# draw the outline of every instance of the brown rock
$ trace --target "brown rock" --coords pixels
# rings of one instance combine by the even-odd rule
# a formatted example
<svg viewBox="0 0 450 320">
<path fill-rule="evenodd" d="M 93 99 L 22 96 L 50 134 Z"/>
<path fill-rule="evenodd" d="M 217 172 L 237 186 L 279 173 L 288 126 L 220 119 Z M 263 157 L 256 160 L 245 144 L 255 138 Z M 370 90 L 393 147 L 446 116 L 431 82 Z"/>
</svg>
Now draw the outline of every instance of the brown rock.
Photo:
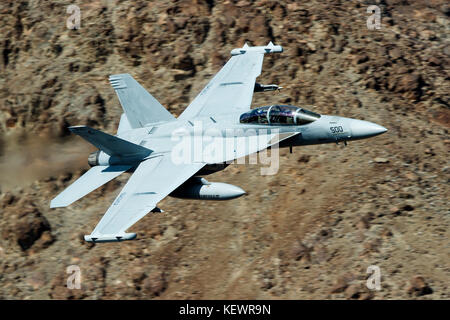
<svg viewBox="0 0 450 320">
<path fill-rule="evenodd" d="M 17 199 L 12 193 L 8 192 L 4 194 L 3 193 L 0 203 L 0 207 L 3 209 L 11 205 L 17 201 Z"/>
<path fill-rule="evenodd" d="M 414 209 L 414 207 L 412 205 L 408 204 L 407 204 L 403 206 L 402 210 L 405 211 L 413 211 Z"/>
<path fill-rule="evenodd" d="M 382 233 L 382 236 L 385 237 L 389 237 L 393 236 L 393 234 L 391 230 L 387 228 L 385 228 Z"/>
<path fill-rule="evenodd" d="M 269 32 L 268 27 L 268 21 L 264 15 L 257 15 L 255 18 L 251 19 L 249 27 L 249 31 L 251 34 L 251 38 L 253 39 L 257 39 L 259 38 L 264 39 L 268 36 Z"/>
<path fill-rule="evenodd" d="M 446 219 L 447 161 L 449 112 L 448 85 L 450 46 L 444 41 L 449 9 L 441 7 L 445 0 L 423 1 L 388 0 L 372 2 L 382 8 L 382 31 L 368 31 L 365 24 L 367 1 L 223 1 L 93 1 L 80 3 L 82 18 L 81 30 L 67 30 L 60 1 L 0 1 L 2 27 L 0 35 L 0 170 L 4 179 L 11 168 L 2 160 L 18 161 L 9 148 L 8 140 L 21 130 L 38 135 L 49 131 L 53 135 L 65 136 L 69 125 L 92 125 L 111 134 L 115 134 L 122 108 L 107 79 L 109 74 L 128 72 L 175 115 L 180 114 L 230 57 L 230 50 L 244 44 L 264 45 L 271 41 L 284 46 L 284 54 L 266 55 L 258 83 L 283 85 L 285 89 L 275 95 L 258 93 L 253 96 L 252 107 L 278 103 L 291 104 L 325 114 L 335 114 L 372 121 L 393 128 L 388 135 L 357 142 L 343 153 L 332 145 L 308 146 L 296 157 L 283 157 L 277 177 L 282 185 L 274 185 L 272 177 L 259 177 L 254 166 L 232 166 L 215 176 L 246 187 L 253 194 L 230 202 L 202 204 L 198 202 L 168 198 L 162 203 L 169 215 L 151 214 L 132 227 L 141 234 L 136 241 L 113 244 L 94 244 L 83 241 L 83 235 L 94 227 L 128 177 L 127 173 L 66 209 L 48 209 L 48 201 L 81 175 L 71 167 L 63 173 L 53 168 L 53 160 L 81 154 L 79 165 L 85 169 L 88 144 L 73 136 L 62 138 L 64 154 L 58 155 L 50 143 L 41 145 L 52 179 L 17 185 L 13 196 L 3 196 L 9 187 L 0 178 L 0 247 L 0 299 L 45 298 L 49 293 L 54 298 L 127 299 L 163 296 L 183 299 L 275 297 L 301 299 L 323 299 L 337 280 L 337 270 L 352 270 L 359 281 L 347 280 L 336 288 L 341 298 L 360 299 L 371 296 L 363 290 L 366 264 L 385 261 L 390 284 L 384 283 L 380 298 L 398 299 L 407 296 L 404 273 L 431 262 L 437 274 L 445 274 L 448 256 L 441 246 L 448 227 Z M 51 230 L 39 231 L 25 254 L 16 239 L 17 225 L 24 221 L 31 230 L 45 222 L 29 222 L 19 215 L 34 206 L 19 199 L 30 199 L 43 216 L 58 224 L 59 241 L 53 241 Z M 69 291 L 66 286 L 66 264 L 78 264 L 82 269 L 82 289 Z M 436 293 L 425 297 L 448 298 L 446 278 L 435 276 L 431 284 Z M 370 209 L 377 214 L 376 222 L 359 218 L 362 203 L 370 203 Z M 255 276 L 255 269 L 272 269 L 258 284 L 246 280 Z M 379 156 L 387 157 L 391 163 L 367 165 L 367 161 Z M 114 262 L 109 266 L 90 258 L 94 257 L 110 257 Z M 364 246 L 374 259 L 360 259 Z M 153 267 L 165 273 L 151 281 Z M 378 253 L 370 253 L 377 249 L 374 237 L 383 240 Z M 18 180 L 31 167 L 24 163 L 24 172 L 17 172 Z M 175 217 L 187 225 L 184 229 L 174 222 Z M 140 267 L 136 274 L 131 273 L 130 265 Z M 61 272 L 59 280 L 52 282 L 56 272 Z M 33 273 L 45 269 L 46 277 Z M 19 142 L 20 149 L 31 151 Z M 179 239 L 172 239 L 175 229 Z M 300 158 L 303 153 L 315 156 Z M 319 235 L 326 228 L 333 230 Z"/>
<path fill-rule="evenodd" d="M 391 207 L 389 211 L 390 211 L 390 213 L 396 216 L 401 215 L 402 211 L 396 206 L 392 207 Z"/>
<path fill-rule="evenodd" d="M 304 154 L 300 156 L 297 161 L 300 163 L 308 163 L 310 161 L 311 157 L 310 155 L 306 155 Z"/>
<path fill-rule="evenodd" d="M 42 287 L 46 284 L 46 276 L 43 272 L 39 271 L 35 272 L 33 272 L 27 279 L 27 284 L 31 286 L 34 289 L 32 290 L 37 290 Z"/>
<path fill-rule="evenodd" d="M 173 65 L 173 68 L 185 71 L 191 71 L 192 76 L 194 73 L 195 75 L 195 68 L 194 66 L 192 57 L 187 54 L 181 56 L 176 58 Z"/>
<path fill-rule="evenodd" d="M 327 261 L 330 259 L 331 255 L 327 249 L 326 246 L 319 244 L 315 246 L 313 250 L 314 252 L 314 262 L 319 264 Z"/>
<path fill-rule="evenodd" d="M 433 293 L 433 291 L 429 286 L 425 280 L 424 277 L 420 276 L 414 276 L 410 281 L 410 285 L 407 290 L 408 295 L 421 296 Z"/>
<path fill-rule="evenodd" d="M 40 238 L 36 241 L 35 246 L 39 248 L 46 248 L 52 244 L 55 240 L 55 238 L 52 233 L 48 230 L 47 230 L 43 232 Z"/>
<path fill-rule="evenodd" d="M 440 59 L 434 56 L 433 56 L 428 59 L 428 62 L 431 67 L 432 66 L 440 66 L 442 63 Z"/>
<path fill-rule="evenodd" d="M 364 230 L 368 229 L 370 225 L 369 220 L 365 217 L 361 217 L 363 218 L 360 218 L 356 225 L 356 227 L 360 230 Z"/>
<path fill-rule="evenodd" d="M 354 275 L 350 273 L 346 273 L 338 278 L 334 286 L 331 288 L 330 293 L 334 294 L 335 293 L 340 293 L 345 291 L 350 284 L 350 282 L 354 280 Z"/>
<path fill-rule="evenodd" d="M 395 47 L 395 48 L 389 51 L 389 55 L 391 59 L 395 60 L 400 58 L 402 57 L 402 53 L 400 49 L 397 47 Z"/>
<path fill-rule="evenodd" d="M 17 118 L 15 117 L 11 117 L 7 119 L 5 124 L 6 126 L 6 127 L 10 128 L 14 128 L 17 122 Z"/>
<path fill-rule="evenodd" d="M 297 242 L 296 240 L 292 246 L 291 251 L 291 253 L 292 257 L 297 261 L 302 260 L 306 261 L 310 261 L 310 253 L 311 249 L 306 246 L 301 242 L 297 240 Z"/>
<path fill-rule="evenodd" d="M 381 244 L 381 240 L 377 238 L 366 242 L 363 244 L 364 250 L 363 254 L 366 254 L 375 252 L 379 252 L 379 248 Z"/>
<path fill-rule="evenodd" d="M 362 284 L 352 284 L 346 288 L 345 291 L 345 295 L 347 299 L 362 300 L 368 300 L 374 297 L 372 292 L 368 290 L 366 286 Z"/>
<path fill-rule="evenodd" d="M 417 74 L 411 73 L 413 74 L 408 74 L 402 77 L 396 87 L 396 92 L 404 93 L 405 98 L 417 99 L 421 94 L 421 85 L 422 81 L 420 76 Z"/>
<path fill-rule="evenodd" d="M 166 281 L 164 273 L 160 271 L 154 271 L 146 278 L 144 280 L 142 284 L 142 289 L 145 294 L 152 296 L 160 296 L 165 290 L 167 286 L 167 281 Z"/>
<path fill-rule="evenodd" d="M 43 241 L 44 246 L 48 245 L 53 241 L 50 232 L 51 228 L 47 220 L 35 206 L 31 203 L 19 202 L 20 208 L 10 207 L 6 212 L 5 217 L 7 221 L 7 227 L 3 230 L 2 235 L 3 239 L 14 239 L 23 251 L 28 249 L 46 232 L 47 232 Z"/>
<path fill-rule="evenodd" d="M 374 159 L 374 162 L 377 163 L 388 163 L 389 161 L 390 160 L 385 158 L 379 157 L 378 157 Z"/>
<path fill-rule="evenodd" d="M 415 173 L 411 172 L 407 172 L 406 174 L 405 172 L 405 176 L 408 180 L 413 181 L 417 181 L 418 177 Z"/>
<path fill-rule="evenodd" d="M 355 57 L 353 61 L 355 65 L 357 64 L 361 64 L 366 62 L 370 59 L 369 58 L 367 54 L 362 54 L 355 56 Z"/>
<path fill-rule="evenodd" d="M 141 283 L 146 277 L 146 275 L 142 267 L 137 267 L 133 270 L 131 270 L 131 279 L 133 282 L 133 283 L 137 285 Z"/>
</svg>

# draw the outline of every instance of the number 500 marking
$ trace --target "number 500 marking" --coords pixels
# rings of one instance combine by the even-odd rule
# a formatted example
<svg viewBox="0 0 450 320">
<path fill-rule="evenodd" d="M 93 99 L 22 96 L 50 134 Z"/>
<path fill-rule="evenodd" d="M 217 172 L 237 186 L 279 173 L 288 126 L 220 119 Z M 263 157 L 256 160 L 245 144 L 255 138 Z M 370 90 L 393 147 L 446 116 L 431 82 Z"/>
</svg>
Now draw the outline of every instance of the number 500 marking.
<svg viewBox="0 0 450 320">
<path fill-rule="evenodd" d="M 330 131 L 333 133 L 340 133 L 344 132 L 343 127 L 341 126 L 338 126 L 334 127 L 330 127 Z"/>
</svg>

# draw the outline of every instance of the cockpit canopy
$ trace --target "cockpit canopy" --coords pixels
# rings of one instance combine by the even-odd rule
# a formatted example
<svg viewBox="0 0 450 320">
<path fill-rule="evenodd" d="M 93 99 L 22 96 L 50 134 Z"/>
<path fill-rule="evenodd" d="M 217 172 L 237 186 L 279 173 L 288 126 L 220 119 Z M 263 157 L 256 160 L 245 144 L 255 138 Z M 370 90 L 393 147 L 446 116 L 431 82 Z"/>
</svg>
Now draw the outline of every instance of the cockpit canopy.
<svg viewBox="0 0 450 320">
<path fill-rule="evenodd" d="M 240 116 L 240 123 L 262 124 L 275 125 L 303 125 L 314 121 L 320 118 L 320 114 L 315 113 L 305 109 L 289 105 L 274 105 L 270 106 L 265 106 L 248 111 Z"/>
</svg>

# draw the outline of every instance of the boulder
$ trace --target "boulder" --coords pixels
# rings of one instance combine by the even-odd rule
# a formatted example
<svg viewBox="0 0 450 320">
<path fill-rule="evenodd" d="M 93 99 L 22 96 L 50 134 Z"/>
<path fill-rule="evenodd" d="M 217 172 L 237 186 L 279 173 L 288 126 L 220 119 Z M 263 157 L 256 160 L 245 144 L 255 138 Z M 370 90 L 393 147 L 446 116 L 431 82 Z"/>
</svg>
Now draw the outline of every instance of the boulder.
<svg viewBox="0 0 450 320">
<path fill-rule="evenodd" d="M 410 295 L 416 296 L 416 297 L 425 295 L 433 293 L 433 291 L 429 285 L 427 283 L 424 277 L 418 275 L 413 277 L 410 281 L 410 284 L 406 292 Z"/>
<path fill-rule="evenodd" d="M 150 273 L 147 278 L 144 279 L 142 283 L 142 289 L 143 293 L 150 296 L 150 297 L 159 296 L 166 290 L 167 284 L 166 278 L 164 273 L 158 270 Z"/>
<path fill-rule="evenodd" d="M 10 207 L 6 208 L 4 216 L 6 224 L 2 231 L 2 238 L 6 240 L 13 240 L 24 252 L 30 248 L 42 237 L 42 241 L 40 241 L 40 247 L 44 248 L 50 245 L 55 240 L 50 232 L 51 228 L 49 223 L 39 210 L 33 203 L 20 201 L 18 206 Z"/>
</svg>

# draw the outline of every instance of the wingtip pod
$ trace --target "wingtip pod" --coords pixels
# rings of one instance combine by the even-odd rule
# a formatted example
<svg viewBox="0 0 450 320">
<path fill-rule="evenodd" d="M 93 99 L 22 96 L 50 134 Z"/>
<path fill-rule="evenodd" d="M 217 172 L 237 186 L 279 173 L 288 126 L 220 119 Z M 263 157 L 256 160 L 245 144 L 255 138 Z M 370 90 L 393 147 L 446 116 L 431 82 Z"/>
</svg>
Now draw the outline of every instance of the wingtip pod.
<svg viewBox="0 0 450 320">
<path fill-rule="evenodd" d="M 94 235 L 96 234 L 86 235 L 84 236 L 84 240 L 88 242 L 98 243 L 103 242 L 118 242 L 128 240 L 132 240 L 136 238 L 136 233 L 121 233 L 123 234 L 111 235 L 106 235 L 100 234 Z"/>
<path fill-rule="evenodd" d="M 247 52 L 251 52 L 272 53 L 279 53 L 283 52 L 283 48 L 279 45 L 275 45 L 271 42 L 269 42 L 269 44 L 265 46 L 258 46 L 250 47 L 246 42 L 242 48 L 236 48 L 231 51 L 231 55 L 234 56 L 242 54 L 244 54 Z"/>
</svg>

